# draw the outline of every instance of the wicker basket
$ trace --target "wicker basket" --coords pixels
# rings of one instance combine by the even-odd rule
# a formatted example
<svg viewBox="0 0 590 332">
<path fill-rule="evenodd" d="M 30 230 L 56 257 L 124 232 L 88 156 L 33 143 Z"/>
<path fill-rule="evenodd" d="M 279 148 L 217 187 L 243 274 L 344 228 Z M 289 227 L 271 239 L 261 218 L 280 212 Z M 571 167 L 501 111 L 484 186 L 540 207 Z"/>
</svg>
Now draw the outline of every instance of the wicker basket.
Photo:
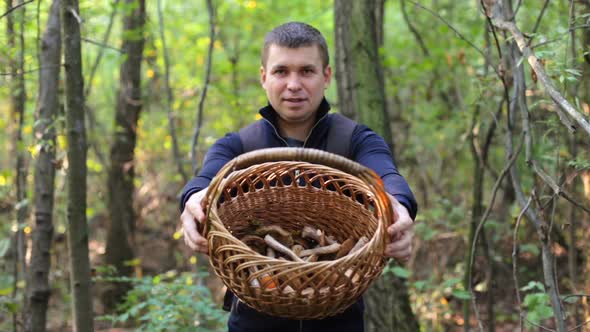
<svg viewBox="0 0 590 332">
<path fill-rule="evenodd" d="M 256 310 L 275 316 L 296 319 L 319 319 L 342 312 L 361 296 L 373 280 L 379 276 L 387 262 L 383 255 L 387 234 L 386 229 L 394 219 L 393 210 L 380 178 L 370 169 L 337 155 L 318 150 L 297 148 L 274 148 L 254 151 L 237 157 L 224 166 L 210 184 L 205 201 L 207 221 L 204 231 L 208 239 L 210 263 L 225 285 L 241 300 Z M 238 239 L 252 231 L 252 224 L 277 225 L 291 232 L 299 232 L 307 225 L 320 229 L 336 238 L 340 243 L 350 237 L 357 239 L 365 235 L 370 241 L 360 250 L 336 260 L 312 262 L 296 262 L 266 257 L 256 252 Z"/>
</svg>

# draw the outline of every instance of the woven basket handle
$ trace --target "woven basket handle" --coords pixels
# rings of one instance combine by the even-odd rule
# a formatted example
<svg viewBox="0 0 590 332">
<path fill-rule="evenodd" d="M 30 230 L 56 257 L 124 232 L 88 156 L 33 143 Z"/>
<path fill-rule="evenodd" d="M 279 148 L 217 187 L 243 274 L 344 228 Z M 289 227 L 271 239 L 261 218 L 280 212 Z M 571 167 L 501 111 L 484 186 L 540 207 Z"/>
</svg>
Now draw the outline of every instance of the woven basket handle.
<svg viewBox="0 0 590 332">
<path fill-rule="evenodd" d="M 209 186 L 204 203 L 206 214 L 209 215 L 210 207 L 208 203 L 214 200 L 220 193 L 223 188 L 223 179 L 230 173 L 237 170 L 244 169 L 253 165 L 269 162 L 286 161 L 299 161 L 306 162 L 328 166 L 358 177 L 374 188 L 376 195 L 376 204 L 381 205 L 381 211 L 383 211 L 383 231 L 398 218 L 394 214 L 389 197 L 385 191 L 381 178 L 371 169 L 358 163 L 341 156 L 321 150 L 306 148 L 267 148 L 253 151 L 243 154 L 233 159 L 224 166 L 214 178 Z M 204 227 L 205 235 L 208 227 Z"/>
<path fill-rule="evenodd" d="M 338 169 L 344 172 L 354 175 L 358 175 L 369 170 L 368 168 L 348 159 L 338 155 L 317 149 L 303 148 L 267 148 L 246 153 L 239 156 L 234 160 L 234 170 L 246 168 L 253 165 L 267 162 L 286 161 L 300 161 L 323 165 Z"/>
</svg>

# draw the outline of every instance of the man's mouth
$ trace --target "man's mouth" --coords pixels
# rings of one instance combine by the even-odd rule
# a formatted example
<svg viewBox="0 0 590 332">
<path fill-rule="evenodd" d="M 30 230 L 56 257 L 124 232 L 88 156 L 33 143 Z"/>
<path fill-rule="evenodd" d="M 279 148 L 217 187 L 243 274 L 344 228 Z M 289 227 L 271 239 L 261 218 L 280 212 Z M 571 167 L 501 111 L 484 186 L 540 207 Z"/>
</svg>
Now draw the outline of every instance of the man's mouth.
<svg viewBox="0 0 590 332">
<path fill-rule="evenodd" d="M 307 99 L 305 98 L 284 98 L 283 100 L 290 103 L 300 103 L 305 101 Z"/>
</svg>

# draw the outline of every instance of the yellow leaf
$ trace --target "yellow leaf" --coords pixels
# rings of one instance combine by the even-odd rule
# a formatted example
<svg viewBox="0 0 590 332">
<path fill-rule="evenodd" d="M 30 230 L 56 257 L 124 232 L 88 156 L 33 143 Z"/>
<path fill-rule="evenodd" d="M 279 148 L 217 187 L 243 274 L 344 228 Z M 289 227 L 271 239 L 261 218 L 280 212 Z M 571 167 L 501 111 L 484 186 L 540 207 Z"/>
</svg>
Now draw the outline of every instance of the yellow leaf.
<svg viewBox="0 0 590 332">
<path fill-rule="evenodd" d="M 23 230 L 24 233 L 26 234 L 30 234 L 32 230 L 30 226 L 26 226 Z"/>
<path fill-rule="evenodd" d="M 32 133 L 32 126 L 28 125 L 26 126 L 24 126 L 23 131 L 23 133 L 27 135 Z"/>
<path fill-rule="evenodd" d="M 60 149 L 65 150 L 67 147 L 67 137 L 64 135 L 58 135 L 57 138 L 57 142 Z"/>
<path fill-rule="evenodd" d="M 191 256 L 189 260 L 191 264 L 196 264 L 197 262 L 197 257 L 195 256 Z"/>
<path fill-rule="evenodd" d="M 173 235 L 173 238 L 176 240 L 180 239 L 182 237 L 182 233 L 180 231 L 176 231 Z"/>
<path fill-rule="evenodd" d="M 149 78 L 153 78 L 155 74 L 154 70 L 150 69 L 149 68 L 146 72 L 146 76 Z"/>
<path fill-rule="evenodd" d="M 36 158 L 39 154 L 39 150 L 40 150 L 37 145 L 29 145 L 27 149 L 29 153 L 33 159 L 37 159 Z"/>
</svg>

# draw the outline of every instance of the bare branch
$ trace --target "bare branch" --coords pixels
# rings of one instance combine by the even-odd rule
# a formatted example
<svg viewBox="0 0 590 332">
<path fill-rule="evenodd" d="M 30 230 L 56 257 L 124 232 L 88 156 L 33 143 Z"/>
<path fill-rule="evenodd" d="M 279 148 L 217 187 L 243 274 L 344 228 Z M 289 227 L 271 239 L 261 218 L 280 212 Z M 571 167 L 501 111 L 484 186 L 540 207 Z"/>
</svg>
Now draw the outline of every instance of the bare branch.
<svg viewBox="0 0 590 332">
<path fill-rule="evenodd" d="M 527 46 L 531 46 L 530 45 L 540 25 L 540 23 L 543 17 L 549 2 L 549 0 L 545 0 L 544 4 L 538 17 L 535 23 L 534 27 L 532 31 L 532 36 L 527 43 Z"/>
<path fill-rule="evenodd" d="M 568 332 L 575 331 L 584 326 L 590 324 L 590 320 L 589 320 L 585 321 L 585 322 L 578 325 L 568 330 Z"/>
<path fill-rule="evenodd" d="M 522 149 L 522 144 L 523 140 L 521 139 L 520 145 L 518 147 L 516 152 L 512 154 L 503 169 L 496 181 L 493 187 L 492 192 L 492 196 L 486 210 L 482 216 L 474 234 L 472 245 L 470 249 L 470 261 L 469 265 L 471 268 L 468 275 L 468 282 L 469 290 L 471 294 L 472 302 L 475 312 L 477 312 L 477 305 L 474 294 L 472 284 L 472 270 L 474 265 L 475 251 L 479 235 L 489 216 L 494 205 L 495 199 L 501 183 L 504 178 L 512 167 L 515 162 L 518 158 L 521 147 Z M 480 330 L 481 328 L 481 322 L 480 324 Z"/>
<path fill-rule="evenodd" d="M 101 48 L 99 51 L 91 69 L 89 78 L 86 86 L 84 94 L 86 98 L 90 93 L 93 82 L 94 77 L 98 68 L 98 66 L 104 53 L 105 48 Z M 117 12 L 118 4 L 120 0 L 115 0 L 113 4 L 113 8 L 110 16 L 108 25 L 102 41 L 102 45 L 106 45 L 108 42 L 114 21 L 115 16 Z M 117 50 L 118 52 L 123 53 L 122 50 Z"/>
<path fill-rule="evenodd" d="M 6 12 L 1 15 L 0 14 L 0 19 L 1 19 L 6 16 L 10 14 L 15 10 L 28 4 L 35 1 L 36 0 L 29 0 L 29 1 L 21 3 L 13 7 L 12 7 L 6 11 Z"/>
<path fill-rule="evenodd" d="M 78 14 L 74 8 L 69 8 L 68 10 L 76 19 L 79 25 L 82 25 L 83 21 L 81 17 Z"/>
<path fill-rule="evenodd" d="M 514 38 L 521 52 L 526 58 L 539 79 L 555 104 L 566 112 L 570 116 L 590 135 L 590 124 L 583 114 L 577 111 L 561 94 L 554 85 L 551 79 L 534 53 L 527 45 L 525 38 L 514 22 L 507 21 L 502 18 L 500 5 L 495 1 L 495 5 L 489 10 L 493 24 L 500 29 L 507 30 Z M 575 130 L 575 128 L 567 128 L 571 130 Z"/>
<path fill-rule="evenodd" d="M 553 190 L 554 195 L 558 195 L 564 198 L 577 207 L 583 210 L 590 215 L 590 208 L 584 206 L 573 199 L 570 194 L 567 193 L 562 187 L 558 185 L 556 181 L 553 179 L 545 172 L 539 167 L 536 161 L 532 161 L 532 168 L 535 173 Z"/>
<path fill-rule="evenodd" d="M 401 7 L 402 13 L 404 20 L 410 31 L 414 36 L 420 47 L 425 56 L 430 56 L 429 51 L 424 42 L 421 36 L 417 30 L 411 22 L 408 17 L 406 7 L 406 0 L 401 0 Z"/>
<path fill-rule="evenodd" d="M 518 261 L 518 238 L 517 236 L 521 220 L 523 216 L 528 209 L 532 201 L 532 195 L 528 200 L 526 204 L 522 209 L 518 216 L 513 234 L 513 247 L 512 256 L 513 278 L 515 286 L 516 295 L 519 309 L 521 311 L 520 320 L 521 329 L 522 331 L 523 320 L 522 307 L 522 303 L 520 293 L 518 275 L 517 271 Z"/>
<path fill-rule="evenodd" d="M 25 72 L 10 73 L 0 72 L 0 76 L 9 76 L 14 77 L 23 75 L 37 72 L 44 69 L 59 67 L 63 66 L 63 64 L 62 64 L 58 66 L 54 65 L 49 65 L 41 67 L 28 70 L 24 71 Z"/>
<path fill-rule="evenodd" d="M 479 53 L 485 58 L 487 58 L 487 57 L 483 50 L 482 50 L 473 43 L 462 34 L 452 25 L 445 19 L 438 14 L 432 10 L 418 3 L 417 3 L 412 0 L 406 0 L 412 3 L 416 6 L 428 12 L 435 17 L 444 23 L 452 30 L 453 30 L 458 37 L 463 40 Z"/>
<path fill-rule="evenodd" d="M 118 52 L 122 54 L 124 53 L 124 51 L 118 48 L 108 45 L 105 43 L 100 42 L 84 37 L 82 37 L 81 40 L 95 45 L 100 46 L 103 48 L 110 49 Z"/>
</svg>

